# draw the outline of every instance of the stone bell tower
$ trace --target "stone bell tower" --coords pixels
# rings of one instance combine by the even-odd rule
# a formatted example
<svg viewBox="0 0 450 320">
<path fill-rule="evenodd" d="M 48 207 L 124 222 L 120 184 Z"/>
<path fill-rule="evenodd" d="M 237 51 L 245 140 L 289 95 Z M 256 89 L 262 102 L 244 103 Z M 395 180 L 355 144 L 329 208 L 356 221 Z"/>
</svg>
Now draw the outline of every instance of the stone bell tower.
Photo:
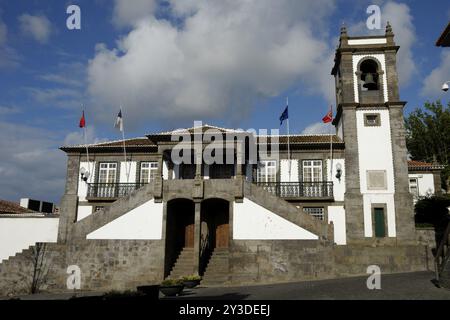
<svg viewBox="0 0 450 320">
<path fill-rule="evenodd" d="M 408 185 L 407 153 L 403 117 L 403 109 L 406 103 L 399 98 L 398 79 L 396 65 L 396 55 L 399 48 L 395 43 L 392 28 L 388 22 L 384 36 L 349 37 L 345 25 L 341 29 L 340 42 L 335 54 L 335 64 L 331 72 L 335 76 L 337 114 L 333 123 L 337 129 L 337 133 L 345 141 L 345 150 L 346 190 L 344 203 L 346 215 L 347 242 L 352 243 L 370 243 L 387 244 L 414 239 L 413 204 Z"/>
</svg>

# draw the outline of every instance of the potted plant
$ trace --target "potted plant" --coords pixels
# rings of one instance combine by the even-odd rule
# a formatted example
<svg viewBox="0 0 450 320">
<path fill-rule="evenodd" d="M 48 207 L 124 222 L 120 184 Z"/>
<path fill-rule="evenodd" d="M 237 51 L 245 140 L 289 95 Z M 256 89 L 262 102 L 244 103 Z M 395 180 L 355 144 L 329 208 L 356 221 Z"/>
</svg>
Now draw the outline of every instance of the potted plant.
<svg viewBox="0 0 450 320">
<path fill-rule="evenodd" d="M 190 275 L 182 278 L 184 286 L 188 288 L 193 288 L 200 284 L 200 281 L 203 279 L 198 275 Z"/>
<path fill-rule="evenodd" d="M 184 287 L 183 281 L 180 279 L 167 279 L 163 281 L 162 281 L 160 286 L 159 289 L 165 296 L 174 296 L 182 292 L 182 291 Z"/>
</svg>

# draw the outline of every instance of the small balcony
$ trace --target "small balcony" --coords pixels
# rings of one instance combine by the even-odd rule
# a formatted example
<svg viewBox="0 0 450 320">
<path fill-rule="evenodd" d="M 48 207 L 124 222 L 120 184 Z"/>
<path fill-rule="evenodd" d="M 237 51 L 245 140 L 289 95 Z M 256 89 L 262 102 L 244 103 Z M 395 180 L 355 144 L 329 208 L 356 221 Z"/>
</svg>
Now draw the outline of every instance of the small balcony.
<svg viewBox="0 0 450 320">
<path fill-rule="evenodd" d="M 282 198 L 292 200 L 323 200 L 328 201 L 333 200 L 333 182 L 325 181 L 323 182 L 257 182 L 256 184 L 264 189 L 270 193 Z"/>
<path fill-rule="evenodd" d="M 144 183 L 89 183 L 88 186 L 86 199 L 91 200 L 115 200 L 120 197 L 123 197 L 128 195 L 133 191 L 145 185 Z"/>
</svg>

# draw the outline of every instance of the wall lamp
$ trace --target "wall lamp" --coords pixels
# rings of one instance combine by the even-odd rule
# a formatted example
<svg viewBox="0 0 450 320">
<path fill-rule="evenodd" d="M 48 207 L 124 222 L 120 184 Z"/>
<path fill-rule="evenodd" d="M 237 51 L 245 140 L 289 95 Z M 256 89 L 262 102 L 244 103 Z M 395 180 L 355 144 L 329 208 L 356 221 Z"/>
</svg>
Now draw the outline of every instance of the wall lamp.
<svg viewBox="0 0 450 320">
<path fill-rule="evenodd" d="M 340 183 L 341 180 L 342 172 L 342 165 L 339 163 L 337 163 L 336 166 L 336 177 Z"/>
<path fill-rule="evenodd" d="M 82 166 L 80 170 L 81 178 L 82 180 L 86 182 L 88 179 L 90 175 L 89 171 L 88 171 L 83 167 Z"/>
</svg>

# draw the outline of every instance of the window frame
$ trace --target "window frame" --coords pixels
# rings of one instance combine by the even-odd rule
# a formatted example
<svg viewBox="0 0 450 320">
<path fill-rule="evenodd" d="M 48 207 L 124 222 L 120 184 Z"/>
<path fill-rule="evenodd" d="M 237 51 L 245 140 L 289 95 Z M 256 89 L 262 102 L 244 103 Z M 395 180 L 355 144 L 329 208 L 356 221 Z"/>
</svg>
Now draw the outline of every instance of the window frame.
<svg viewBox="0 0 450 320">
<path fill-rule="evenodd" d="M 277 182 L 278 180 L 278 164 L 276 160 L 260 160 L 257 167 L 257 175 L 256 173 L 257 182 L 264 183 L 268 183 Z M 264 174 L 261 174 L 261 164 L 265 165 L 264 166 Z M 269 174 L 269 169 L 274 169 L 274 172 Z M 273 174 L 273 179 L 269 179 L 269 176 L 272 176 Z M 272 163 L 271 166 L 267 164 Z M 262 180 L 261 177 L 265 177 Z"/>
<path fill-rule="evenodd" d="M 141 161 L 139 164 L 139 178 L 138 183 L 141 184 L 147 184 L 152 182 L 156 179 L 159 169 L 159 161 L 151 160 L 147 160 L 149 161 Z M 147 181 L 143 181 L 143 170 L 147 170 L 148 172 L 148 176 Z M 143 165 L 147 165 L 148 163 L 149 167 L 147 168 L 143 168 Z M 156 164 L 156 166 L 152 168 L 152 164 Z M 152 177 L 152 173 L 154 173 L 153 179 Z"/>
<path fill-rule="evenodd" d="M 321 159 L 304 159 L 306 160 L 302 160 L 302 182 L 323 182 L 323 172 L 324 174 L 323 165 L 324 161 Z M 314 169 L 316 168 L 320 168 L 320 175 L 319 180 L 314 180 Z M 306 174 L 305 173 L 305 169 L 311 169 L 309 176 L 310 180 L 306 180 L 305 177 L 309 175 Z M 305 165 L 305 162 L 311 162 L 311 165 Z M 314 162 L 320 162 L 320 165 L 314 165 Z"/>
<path fill-rule="evenodd" d="M 118 162 L 110 161 L 100 161 L 99 163 L 98 161 L 97 180 L 96 178 L 97 183 L 111 184 L 112 183 L 118 183 L 119 178 L 120 180 L 120 175 L 119 164 Z M 104 164 L 108 165 L 107 172 L 107 177 L 109 176 L 109 172 L 113 170 L 109 168 L 109 165 L 115 165 L 115 178 L 113 182 L 103 182 L 99 180 L 101 180 L 101 176 L 102 166 Z"/>
<path fill-rule="evenodd" d="M 365 113 L 364 116 L 364 126 L 367 127 L 377 127 L 381 126 L 381 114 L 379 113 Z M 375 123 L 372 123 L 368 121 L 368 117 L 372 117 L 370 116 L 376 116 Z"/>
</svg>

